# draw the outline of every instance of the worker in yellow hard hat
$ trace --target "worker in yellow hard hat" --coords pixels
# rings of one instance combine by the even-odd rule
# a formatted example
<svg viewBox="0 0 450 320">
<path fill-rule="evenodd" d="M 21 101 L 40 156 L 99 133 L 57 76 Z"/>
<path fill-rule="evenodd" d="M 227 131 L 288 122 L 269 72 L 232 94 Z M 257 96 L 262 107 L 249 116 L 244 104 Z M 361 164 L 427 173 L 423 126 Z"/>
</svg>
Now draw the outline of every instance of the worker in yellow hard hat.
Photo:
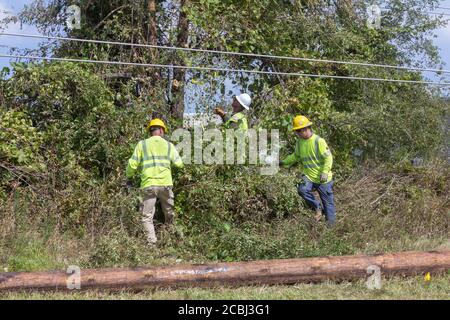
<svg viewBox="0 0 450 320">
<path fill-rule="evenodd" d="M 325 140 L 314 133 L 311 127 L 312 123 L 306 116 L 298 115 L 293 120 L 293 130 L 299 139 L 296 143 L 294 152 L 279 163 L 282 165 L 291 165 L 296 163 L 300 163 L 302 167 L 302 178 L 298 186 L 298 194 L 305 200 L 308 205 L 316 211 L 316 220 L 319 221 L 324 214 L 329 225 L 334 225 L 336 217 L 334 202 L 332 174 L 331 170 L 333 161 L 331 152 Z M 316 200 L 312 191 L 314 189 L 318 191 L 321 201 Z"/>
<path fill-rule="evenodd" d="M 143 206 L 143 221 L 147 234 L 149 244 L 155 244 L 157 240 L 153 223 L 153 219 L 155 211 L 155 204 L 157 199 L 159 199 L 165 216 L 165 223 L 172 223 L 174 215 L 173 209 L 174 205 L 174 195 L 172 189 L 173 184 L 171 170 L 171 164 L 178 168 L 183 168 L 183 163 L 174 145 L 163 138 L 168 129 L 162 120 L 158 119 L 152 119 L 147 127 L 152 137 L 140 141 L 136 146 L 132 156 L 128 161 L 128 165 L 126 169 L 127 183 L 128 187 L 132 186 L 132 179 L 139 167 L 141 171 L 141 181 L 140 186 L 144 193 Z"/>
</svg>

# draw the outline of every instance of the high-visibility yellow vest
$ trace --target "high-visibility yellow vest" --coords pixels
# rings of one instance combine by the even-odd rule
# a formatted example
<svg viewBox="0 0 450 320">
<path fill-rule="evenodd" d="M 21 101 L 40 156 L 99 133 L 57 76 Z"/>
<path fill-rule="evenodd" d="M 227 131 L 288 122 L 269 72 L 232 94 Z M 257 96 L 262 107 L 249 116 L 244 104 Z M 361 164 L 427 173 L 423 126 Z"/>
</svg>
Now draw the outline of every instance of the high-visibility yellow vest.
<svg viewBox="0 0 450 320">
<path fill-rule="evenodd" d="M 244 113 L 242 112 L 238 112 L 230 117 L 225 123 L 225 127 L 229 128 L 233 125 L 231 124 L 237 124 L 238 128 L 239 129 L 245 132 L 248 130 L 248 126 L 247 119 Z"/>
<path fill-rule="evenodd" d="M 315 183 L 320 183 L 320 176 L 322 172 L 328 174 L 328 178 L 327 183 L 332 180 L 332 173 L 331 171 L 333 160 L 331 152 L 325 140 L 314 133 L 309 139 L 299 139 L 297 140 L 294 153 L 290 155 L 282 161 L 282 164 L 289 165 L 300 162 L 303 168 L 302 172 L 306 175 L 308 179 Z"/>
<path fill-rule="evenodd" d="M 128 160 L 128 164 L 126 170 L 126 174 L 128 178 L 133 177 L 137 170 L 141 169 L 141 188 L 145 188 L 153 186 L 172 186 L 171 164 L 179 168 L 183 168 L 183 163 L 175 147 L 171 142 L 167 141 L 159 136 L 153 136 L 145 140 L 140 141 L 135 148 L 132 157 Z"/>
</svg>

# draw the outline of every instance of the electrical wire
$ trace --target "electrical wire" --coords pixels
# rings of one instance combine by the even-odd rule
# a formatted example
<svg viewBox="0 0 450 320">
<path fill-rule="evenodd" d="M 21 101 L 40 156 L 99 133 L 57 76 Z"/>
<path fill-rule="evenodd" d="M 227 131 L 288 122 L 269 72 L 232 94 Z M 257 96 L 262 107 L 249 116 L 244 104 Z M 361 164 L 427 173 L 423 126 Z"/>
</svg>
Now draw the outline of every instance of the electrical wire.
<svg viewBox="0 0 450 320">
<path fill-rule="evenodd" d="M 426 12 L 426 13 L 435 15 L 450 16 L 450 14 L 446 13 L 432 12 Z"/>
<path fill-rule="evenodd" d="M 223 72 L 248 73 L 271 75 L 298 76 L 302 77 L 321 78 L 343 79 L 352 80 L 362 80 L 384 82 L 406 83 L 417 84 L 422 84 L 444 86 L 450 86 L 450 83 L 443 83 L 426 81 L 410 80 L 397 79 L 375 78 L 365 77 L 347 76 L 325 75 L 315 74 L 299 73 L 279 72 L 255 70 L 221 68 L 213 67 L 189 66 L 171 65 L 161 64 L 141 63 L 117 61 L 81 59 L 67 58 L 48 57 L 24 55 L 12 55 L 0 54 L 0 58 L 14 58 L 21 59 L 42 60 L 57 61 L 72 62 L 93 63 L 119 65 L 123 65 L 145 67 L 168 68 L 190 70 L 212 71 Z"/>
<path fill-rule="evenodd" d="M 71 41 L 91 43 L 102 44 L 119 45 L 135 47 L 139 47 L 159 49 L 185 51 L 207 53 L 216 54 L 220 54 L 251 57 L 260 58 L 281 59 L 285 60 L 302 61 L 324 63 L 351 65 L 370 67 L 378 67 L 414 71 L 426 72 L 445 73 L 450 73 L 450 70 L 438 69 L 424 68 L 378 64 L 348 61 L 328 60 L 312 58 L 299 57 L 283 56 L 263 54 L 246 53 L 204 49 L 186 48 L 170 46 L 166 46 L 132 43 L 111 41 L 61 37 L 17 33 L 1 32 L 0 35 L 33 38 L 49 39 L 56 40 Z"/>
</svg>

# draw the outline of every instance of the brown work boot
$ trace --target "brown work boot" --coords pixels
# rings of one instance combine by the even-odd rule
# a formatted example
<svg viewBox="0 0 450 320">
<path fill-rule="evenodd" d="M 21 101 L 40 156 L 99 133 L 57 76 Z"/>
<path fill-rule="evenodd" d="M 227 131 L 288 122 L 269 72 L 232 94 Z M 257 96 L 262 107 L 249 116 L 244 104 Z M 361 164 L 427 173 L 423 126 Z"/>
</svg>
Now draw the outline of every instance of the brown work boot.
<svg viewBox="0 0 450 320">
<path fill-rule="evenodd" d="M 322 213 L 321 209 L 316 209 L 316 212 L 315 219 L 318 223 L 320 221 L 322 217 Z"/>
</svg>

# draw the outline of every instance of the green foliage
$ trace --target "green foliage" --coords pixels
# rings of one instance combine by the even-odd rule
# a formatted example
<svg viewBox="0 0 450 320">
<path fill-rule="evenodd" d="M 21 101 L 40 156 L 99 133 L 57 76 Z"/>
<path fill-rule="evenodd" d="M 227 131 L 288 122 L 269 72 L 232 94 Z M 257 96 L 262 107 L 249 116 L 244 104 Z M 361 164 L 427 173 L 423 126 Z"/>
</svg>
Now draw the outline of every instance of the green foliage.
<svg viewBox="0 0 450 320">
<path fill-rule="evenodd" d="M 15 64 L 12 78 L 0 80 L 0 180 L 0 247 L 13 270 L 35 270 L 58 266 L 48 248 L 50 238 L 77 245 L 61 249 L 54 255 L 81 254 L 73 259 L 85 266 L 109 266 L 172 263 L 178 259 L 195 262 L 288 258 L 404 250 L 419 248 L 433 249 L 448 241 L 448 164 L 428 162 L 445 140 L 441 124 L 449 105 L 439 100 L 439 92 L 430 92 L 424 86 L 326 79 L 236 76 L 231 79 L 253 94 L 254 100 L 250 114 L 252 126 L 261 129 L 279 129 L 283 143 L 282 156 L 293 151 L 295 137 L 291 131 L 292 117 L 302 113 L 312 120 L 316 132 L 327 140 L 334 157 L 338 224 L 333 230 L 315 222 L 296 191 L 298 168 L 284 169 L 274 176 L 260 176 L 256 167 L 190 165 L 175 175 L 176 214 L 174 227 L 157 225 L 158 247 L 150 250 L 146 244 L 138 206 L 141 199 L 138 191 L 127 196 L 123 187 L 125 165 L 136 143 L 145 137 L 145 124 L 151 116 L 163 117 L 173 130 L 181 124 L 170 116 L 171 106 L 166 99 L 168 74 L 148 68 L 131 68 L 61 63 Z M 414 53 L 422 52 L 434 63 L 438 62 L 432 47 L 426 44 L 426 33 L 440 23 L 428 16 L 418 16 L 421 1 L 405 0 L 397 1 L 389 7 L 387 29 L 370 30 L 350 12 L 340 7 L 332 18 L 324 13 L 335 11 L 316 1 L 268 1 L 202 0 L 189 2 L 182 10 L 190 20 L 192 42 L 196 47 L 395 64 L 408 63 Z M 172 63 L 179 60 L 188 65 L 218 64 L 226 66 L 302 73 L 421 79 L 417 73 L 295 61 L 244 58 L 232 56 L 215 63 L 209 55 L 168 54 L 133 48 L 133 61 Z M 132 3 L 116 0 L 100 4 L 81 1 L 86 19 L 82 29 L 69 33 L 80 37 L 144 43 L 148 41 L 148 21 L 140 2 Z M 56 55 L 125 60 L 130 58 L 129 49 L 71 42 L 55 48 Z M 200 75 L 192 71 L 187 78 L 203 86 L 196 88 L 209 96 L 209 104 L 215 103 L 214 91 L 225 97 L 225 78 L 218 72 Z M 22 17 L 50 31 L 56 25 L 55 10 L 45 10 L 45 4 L 39 2 L 27 9 Z M 158 43 L 171 44 L 178 35 L 177 28 L 170 27 L 168 21 L 176 21 L 167 8 L 159 6 Z M 403 10 L 416 15 L 399 28 L 394 28 L 395 16 Z M 104 76 L 116 72 L 132 72 L 137 78 L 113 80 Z M 24 230 L 31 230 L 40 236 L 30 242 L 19 242 Z M 419 169 L 408 164 L 412 157 L 423 157 L 426 165 Z M 140 97 L 134 91 L 137 82 L 146 90 Z M 58 1 L 58 8 L 66 8 L 70 1 Z M 417 45 L 407 53 L 408 42 Z"/>
<path fill-rule="evenodd" d="M 112 266 L 129 265 L 136 266 L 140 265 L 142 253 L 139 251 L 143 249 L 139 247 L 137 242 L 126 234 L 123 230 L 119 230 L 115 229 L 106 235 L 99 237 L 98 242 L 95 247 L 95 249 L 86 264 L 93 267 L 100 267 L 106 265 Z"/>
<path fill-rule="evenodd" d="M 9 163 L 15 165 L 26 166 L 32 169 L 39 169 L 43 164 L 43 160 L 40 156 L 40 147 L 43 142 L 42 133 L 38 132 L 24 112 L 12 110 L 8 110 L 3 107 L 0 107 L 0 161 Z"/>
<path fill-rule="evenodd" d="M 84 254 L 76 259 L 82 266 L 109 266 L 172 263 L 178 259 L 189 261 L 230 261 L 334 255 L 409 249 L 414 249 L 425 235 L 431 235 L 421 247 L 429 248 L 440 242 L 448 230 L 448 217 L 444 215 L 445 203 L 443 196 L 448 188 L 448 174 L 443 164 L 416 169 L 404 161 L 400 167 L 382 169 L 368 176 L 369 169 L 352 169 L 357 162 L 350 152 L 356 147 L 364 148 L 364 157 L 387 162 L 398 159 L 401 154 L 418 155 L 433 153 L 442 136 L 432 127 L 439 125 L 444 105 L 429 99 L 424 93 L 368 86 L 365 94 L 373 104 L 383 96 L 389 101 L 381 106 L 369 105 L 365 108 L 358 97 L 347 109 L 333 103 L 328 82 L 321 80 L 304 80 L 292 81 L 266 89 L 272 96 L 255 111 L 257 128 L 280 128 L 281 136 L 286 143 L 283 153 L 291 152 L 295 140 L 290 127 L 293 114 L 304 113 L 313 120 L 315 130 L 326 139 L 332 147 L 335 160 L 338 226 L 331 230 L 313 221 L 312 215 L 298 195 L 295 187 L 298 172 L 296 168 L 281 170 L 276 176 L 261 176 L 256 167 L 220 165 L 188 165 L 181 173 L 175 172 L 176 215 L 174 228 L 157 225 L 158 249 L 148 250 L 138 208 L 139 194 L 126 195 L 122 186 L 125 163 L 137 141 L 143 138 L 149 103 L 154 99 L 154 106 L 161 106 L 159 98 L 133 99 L 131 108 L 121 99 L 131 96 L 131 85 L 119 88 L 120 98 L 114 99 L 105 84 L 89 70 L 72 64 L 41 64 L 28 67 L 19 66 L 17 74 L 2 84 L 8 108 L 1 112 L 9 129 L 2 133 L 6 140 L 13 139 L 8 130 L 12 128 L 24 142 L 19 145 L 28 151 L 28 164 L 43 163 L 48 169 L 40 172 L 40 178 L 2 190 L 1 205 L 5 212 L 0 218 L 3 249 L 16 253 L 8 264 L 17 269 L 39 269 L 54 265 L 46 254 L 33 260 L 25 249 L 14 250 L 9 241 L 28 229 L 38 232 L 43 239 L 64 237 L 78 244 Z M 8 151 L 7 165 L 12 167 L 18 160 L 15 152 Z M 411 95 L 422 105 L 411 111 L 407 96 Z M 414 129 L 420 130 L 421 135 L 410 138 Z M 65 102 L 55 109 L 56 97 Z M 78 83 L 82 90 L 68 84 Z M 11 151 L 18 146 L 6 144 Z M 346 173 L 351 170 L 353 174 L 351 180 Z M 397 108 L 387 108 L 389 102 Z M 39 240 L 43 246 L 47 240 Z M 84 105 L 77 103 L 79 97 Z"/>
<path fill-rule="evenodd" d="M 12 272 L 28 271 L 51 270 L 60 267 L 44 242 L 38 239 L 23 237 L 15 241 L 11 254 L 7 260 L 8 270 Z"/>
<path fill-rule="evenodd" d="M 78 162 L 98 174 L 104 171 L 108 166 L 108 148 L 116 135 L 112 128 L 110 119 L 115 117 L 114 109 L 110 92 L 99 78 L 81 67 L 74 64 L 55 64 L 30 65 L 26 66 L 16 65 L 14 77 L 6 83 L 6 101 L 16 109 L 27 113 L 36 128 L 43 133 L 46 148 L 53 149 L 56 156 L 61 163 Z"/>
<path fill-rule="evenodd" d="M 15 199 L 14 206 L 7 198 L 1 203 L 6 215 L 0 217 L 0 227 L 12 235 L 16 232 L 10 226 L 15 223 L 22 229 L 31 229 L 53 237 L 65 237 L 63 241 L 87 242 L 91 244 L 81 246 L 77 254 L 83 256 L 81 266 L 119 266 L 161 263 L 169 264 L 178 259 L 195 262 L 255 260 L 259 259 L 290 258 L 421 249 L 431 249 L 447 240 L 449 221 L 444 190 L 448 190 L 448 169 L 437 163 L 418 169 L 405 164 L 392 168 L 369 169 L 365 168 L 355 170 L 345 184 L 337 184 L 335 191 L 338 211 L 338 225 L 332 229 L 314 221 L 312 212 L 305 207 L 295 190 L 296 172 L 284 170 L 274 177 L 261 177 L 244 167 L 221 168 L 197 166 L 188 166 L 183 173 L 190 177 L 182 182 L 175 180 L 176 212 L 174 229 L 157 223 L 158 248 L 147 248 L 140 215 L 137 208 L 136 196 L 127 196 L 120 189 L 120 181 L 115 178 L 104 184 L 89 185 L 76 183 L 64 190 L 53 190 L 50 198 L 42 191 L 40 199 L 29 197 L 26 203 L 20 193 Z"/>
<path fill-rule="evenodd" d="M 96 177 L 104 177 L 106 173 L 123 166 L 123 158 L 127 157 L 137 134 L 141 133 L 145 123 L 142 118 L 146 111 L 143 105 L 138 105 L 134 108 L 117 107 L 114 103 L 112 92 L 107 87 L 103 80 L 83 66 L 70 63 L 53 63 L 45 64 L 15 65 L 15 73 L 13 77 L 4 83 L 5 101 L 14 111 L 9 111 L 16 117 L 21 116 L 32 120 L 33 126 L 26 122 L 30 127 L 28 136 L 23 133 L 24 129 L 18 133 L 25 142 L 22 144 L 32 144 L 34 149 L 18 151 L 16 157 L 23 161 L 27 159 L 27 152 L 35 153 L 37 144 L 35 140 L 40 136 L 47 156 L 53 158 L 57 165 L 72 168 L 74 173 L 83 170 Z M 19 130 L 12 126 L 9 130 Z M 35 132 L 34 136 L 30 135 Z"/>
<path fill-rule="evenodd" d="M 357 165 L 366 160 L 387 162 L 413 159 L 415 157 L 432 158 L 444 144 L 445 138 L 444 126 L 445 116 L 448 105 L 440 99 L 429 95 L 424 89 L 406 86 L 385 87 L 379 84 L 369 83 L 364 85 L 365 89 L 363 94 L 354 100 L 347 99 L 348 106 L 344 109 L 334 102 L 327 80 L 301 80 L 290 80 L 284 86 L 278 85 L 270 90 L 272 98 L 262 102 L 259 108 L 254 111 L 254 117 L 258 119 L 254 126 L 261 128 L 274 128 L 280 130 L 280 136 L 283 142 L 281 153 L 281 158 L 294 151 L 296 137 L 292 132 L 292 120 L 295 115 L 303 114 L 313 121 L 313 130 L 327 141 L 332 151 L 334 159 L 333 169 L 337 177 L 346 175 Z"/>
</svg>

